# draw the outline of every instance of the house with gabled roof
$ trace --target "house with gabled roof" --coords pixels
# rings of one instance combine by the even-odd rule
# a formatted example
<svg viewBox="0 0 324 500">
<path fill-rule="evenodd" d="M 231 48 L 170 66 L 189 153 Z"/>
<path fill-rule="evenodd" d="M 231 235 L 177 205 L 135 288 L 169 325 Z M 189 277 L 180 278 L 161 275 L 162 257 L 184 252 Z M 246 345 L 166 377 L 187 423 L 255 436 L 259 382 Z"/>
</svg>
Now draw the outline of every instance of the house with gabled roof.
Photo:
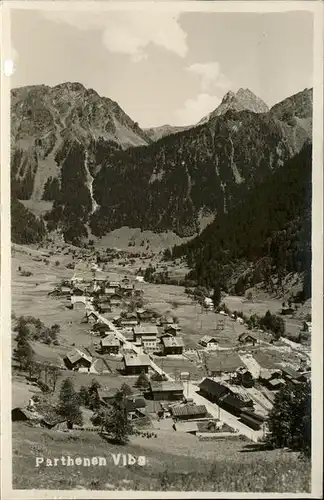
<svg viewBox="0 0 324 500">
<path fill-rule="evenodd" d="M 257 338 L 252 335 L 248 332 L 243 332 L 245 333 L 240 334 L 238 338 L 238 340 L 240 343 L 249 344 L 255 345 L 257 342 Z"/>
<path fill-rule="evenodd" d="M 183 392 L 184 388 L 182 383 L 170 381 L 161 381 L 163 382 L 151 381 L 150 384 L 150 393 L 153 400 L 161 401 L 165 401 L 174 400 L 174 401 L 183 399 Z"/>
<path fill-rule="evenodd" d="M 169 315 L 170 316 L 163 316 L 160 318 L 159 319 L 158 324 L 163 327 L 168 327 L 166 326 L 173 325 L 175 323 L 174 319 L 175 318 Z"/>
<path fill-rule="evenodd" d="M 180 355 L 183 353 L 184 345 L 183 339 L 180 337 L 166 336 L 162 336 L 161 340 L 162 354 L 162 355 L 166 356 L 167 355 Z"/>
<path fill-rule="evenodd" d="M 100 320 L 98 320 L 92 327 L 93 332 L 96 332 L 103 336 L 107 335 L 108 332 L 110 332 L 110 327 L 104 322 Z"/>
<path fill-rule="evenodd" d="M 153 320 L 155 315 L 153 311 L 150 311 L 143 308 L 139 308 L 136 312 L 139 320 L 141 322 L 149 322 Z"/>
<path fill-rule="evenodd" d="M 123 360 L 124 364 L 124 368 L 125 374 L 132 375 L 138 375 L 143 372 L 148 374 L 148 370 L 151 363 L 149 356 L 145 354 L 138 354 L 140 355 L 132 354 L 125 354 Z"/>
<path fill-rule="evenodd" d="M 222 408 L 231 413 L 234 415 L 239 416 L 241 415 L 242 410 L 247 408 L 247 403 L 234 394 L 228 394 L 226 395 L 220 399 L 219 404 Z"/>
<path fill-rule="evenodd" d="M 230 389 L 227 387 L 215 381 L 210 378 L 205 378 L 200 384 L 199 386 L 201 395 L 205 397 L 209 400 L 217 403 L 223 395 L 224 396 L 230 393 Z"/>
<path fill-rule="evenodd" d="M 158 335 L 158 329 L 156 325 L 152 324 L 149 324 L 145 325 L 137 325 L 133 328 L 134 338 L 136 341 L 143 338 L 148 336 L 151 337 L 155 337 L 155 339 Z"/>
<path fill-rule="evenodd" d="M 64 362 L 68 369 L 73 370 L 77 370 L 81 368 L 86 368 L 90 369 L 90 368 L 92 364 L 92 358 L 91 356 L 86 354 L 82 351 L 79 349 L 75 348 L 69 352 L 64 359 Z"/>
<path fill-rule="evenodd" d="M 101 352 L 103 353 L 110 354 L 118 354 L 119 352 L 120 347 L 121 343 L 119 339 L 118 339 L 114 333 L 108 335 L 100 341 Z"/>
<path fill-rule="evenodd" d="M 199 344 L 200 344 L 204 347 L 210 349 L 216 348 L 218 344 L 218 340 L 214 337 L 209 335 L 205 335 L 199 340 Z"/>
</svg>

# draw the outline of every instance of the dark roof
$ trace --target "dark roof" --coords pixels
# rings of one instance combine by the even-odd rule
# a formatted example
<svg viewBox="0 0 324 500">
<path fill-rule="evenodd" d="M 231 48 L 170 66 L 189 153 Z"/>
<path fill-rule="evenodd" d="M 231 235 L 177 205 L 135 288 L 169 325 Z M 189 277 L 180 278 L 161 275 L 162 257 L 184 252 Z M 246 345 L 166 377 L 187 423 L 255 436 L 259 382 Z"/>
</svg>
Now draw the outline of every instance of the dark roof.
<svg viewBox="0 0 324 500">
<path fill-rule="evenodd" d="M 245 409 L 242 411 L 242 415 L 245 415 L 251 417 L 256 420 L 262 422 L 264 422 L 266 419 L 266 417 L 262 415 L 256 413 L 251 410 Z"/>
<path fill-rule="evenodd" d="M 15 415 L 19 414 L 25 417 L 26 420 L 31 420 L 38 421 L 42 419 L 44 417 L 36 411 L 31 411 L 26 408 L 23 408 L 17 407 L 13 409 L 12 410 L 12 416 Z"/>
<path fill-rule="evenodd" d="M 218 343 L 218 339 L 217 341 L 216 337 L 208 336 L 210 335 L 206 335 L 202 337 L 199 341 L 200 344 L 207 344 L 211 342 L 216 343 Z"/>
<path fill-rule="evenodd" d="M 241 417 L 242 422 L 253 428 L 255 430 L 261 429 L 260 428 L 263 422 L 253 417 L 242 412 Z"/>
<path fill-rule="evenodd" d="M 234 408 L 241 409 L 245 407 L 246 406 L 246 402 L 241 400 L 233 395 L 231 394 L 227 394 L 222 400 L 223 403 Z"/>
<path fill-rule="evenodd" d="M 95 329 L 99 329 L 109 331 L 107 330 L 111 330 L 110 329 L 109 325 L 108 325 L 102 321 L 98 320 L 100 321 L 98 321 L 94 324 L 92 328 Z"/>
<path fill-rule="evenodd" d="M 201 383 L 199 387 L 200 387 L 200 389 L 207 392 L 212 395 L 219 397 L 229 392 L 228 388 L 209 378 L 205 378 Z"/>
<path fill-rule="evenodd" d="M 127 411 L 134 411 L 137 409 L 145 408 L 146 406 L 146 402 L 144 398 L 142 397 L 136 397 L 128 396 L 126 400 L 126 407 Z"/>
<path fill-rule="evenodd" d="M 181 416 L 193 416 L 197 415 L 206 414 L 207 412 L 205 405 L 187 404 L 185 405 L 181 405 L 172 407 L 170 410 L 172 415 L 176 417 Z"/>
<path fill-rule="evenodd" d="M 303 374 L 300 372 L 298 372 L 288 366 L 283 367 L 282 365 L 280 368 L 283 374 L 293 379 L 297 380 L 303 377 Z"/>
<path fill-rule="evenodd" d="M 91 356 L 88 355 L 76 348 L 75 349 L 69 352 L 66 356 L 66 357 L 70 362 L 71 364 L 75 364 L 75 363 L 83 358 L 84 359 L 91 364 L 92 363 L 92 359 Z"/>
<path fill-rule="evenodd" d="M 245 341 L 249 339 L 251 339 L 253 341 L 257 341 L 256 337 L 255 337 L 249 333 L 247 332 L 243 332 L 243 333 L 239 335 L 238 339 L 240 340 L 238 341 Z"/>
</svg>

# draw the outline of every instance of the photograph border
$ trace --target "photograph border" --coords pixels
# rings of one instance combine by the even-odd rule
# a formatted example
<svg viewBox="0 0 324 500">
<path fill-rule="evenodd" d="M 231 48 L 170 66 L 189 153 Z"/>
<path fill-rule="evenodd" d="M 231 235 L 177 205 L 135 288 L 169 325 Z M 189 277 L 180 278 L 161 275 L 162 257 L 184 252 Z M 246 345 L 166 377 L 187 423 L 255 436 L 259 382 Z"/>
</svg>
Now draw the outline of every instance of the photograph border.
<svg viewBox="0 0 324 500">
<path fill-rule="evenodd" d="M 1 67 L 0 107 L 1 183 L 1 300 L 0 304 L 1 318 L 1 475 L 2 499 L 7 500 L 15 499 L 74 498 L 78 499 L 95 498 L 284 498 L 322 498 L 323 462 L 323 26 L 324 6 L 321 0 L 297 1 L 282 0 L 278 1 L 168 1 L 91 1 L 84 0 L 78 1 L 5 1 L 0 5 Z M 313 106 L 313 161 L 312 172 L 313 176 L 312 209 L 312 315 L 313 321 L 311 357 L 312 363 L 312 429 L 317 431 L 312 433 L 312 493 L 285 493 L 201 492 L 170 492 L 71 490 L 12 490 L 11 393 L 11 269 L 10 203 L 10 78 L 3 75 L 3 61 L 9 56 L 11 47 L 10 26 L 10 12 L 17 9 L 38 10 L 116 10 L 120 11 L 156 9 L 160 11 L 221 12 L 285 12 L 295 10 L 307 10 L 314 14 L 314 44 L 313 59 L 314 63 Z"/>
</svg>

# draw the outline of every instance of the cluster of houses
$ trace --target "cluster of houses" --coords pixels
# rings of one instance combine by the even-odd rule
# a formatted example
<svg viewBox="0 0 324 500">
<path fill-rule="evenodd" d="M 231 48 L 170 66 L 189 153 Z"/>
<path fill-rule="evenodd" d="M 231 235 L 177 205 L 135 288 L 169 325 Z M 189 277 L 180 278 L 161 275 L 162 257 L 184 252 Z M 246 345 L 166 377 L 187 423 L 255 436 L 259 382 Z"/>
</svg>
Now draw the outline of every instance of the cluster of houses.
<svg viewBox="0 0 324 500">
<path fill-rule="evenodd" d="M 211 350 L 217 350 L 219 342 L 218 341 L 216 336 L 209 335 L 205 335 L 199 340 L 199 344 L 206 349 Z M 249 332 L 242 332 L 238 337 L 238 342 L 243 345 L 249 345 L 253 346 L 257 343 L 257 339 L 254 335 Z"/>
<path fill-rule="evenodd" d="M 170 418 L 174 421 L 173 430 L 196 434 L 198 430 L 197 423 L 201 419 L 205 420 L 212 417 L 208 413 L 205 405 L 197 405 L 191 400 L 185 398 L 183 392 L 183 384 L 169 381 L 157 382 L 151 381 L 146 391 L 134 393 L 126 397 L 126 406 L 130 418 L 134 420 L 155 414 L 158 419 Z M 108 407 L 111 403 L 116 395 L 117 389 L 99 389 L 98 392 L 101 405 Z"/>
<path fill-rule="evenodd" d="M 152 317 L 151 312 L 141 309 L 131 313 L 125 313 L 113 319 L 113 323 L 119 328 L 128 342 L 132 342 L 143 354 L 180 355 L 183 353 L 184 345 L 183 338 L 177 335 L 181 331 L 181 327 L 175 323 L 173 317 L 160 318 L 157 324 L 144 322 L 144 318 Z M 88 322 L 93 322 L 91 333 L 101 337 L 100 344 L 100 350 L 102 354 L 111 354 L 116 355 L 120 354 L 124 346 L 121 340 L 112 332 L 107 324 L 99 320 L 95 311 L 88 311 L 86 314 Z"/>
<path fill-rule="evenodd" d="M 295 385 L 305 382 L 311 378 L 311 372 L 309 371 L 300 372 L 293 369 L 288 366 L 280 366 L 280 368 L 267 369 L 263 369 L 260 371 L 259 380 L 262 385 L 266 388 L 271 391 L 278 390 L 283 387 L 287 383 L 291 383 Z"/>
<path fill-rule="evenodd" d="M 254 412 L 254 401 L 247 396 L 232 390 L 229 386 L 218 382 L 210 378 L 205 378 L 201 383 L 199 387 L 201 395 L 225 410 L 239 418 L 244 423 L 255 430 L 261 429 L 266 419 L 264 415 Z"/>
<path fill-rule="evenodd" d="M 119 307 L 124 300 L 134 297 L 141 297 L 142 291 L 136 288 L 134 283 L 126 276 L 120 281 L 114 281 L 102 276 L 96 276 L 92 279 L 87 281 L 82 278 L 74 277 L 70 280 L 66 280 L 62 285 L 49 292 L 49 295 L 63 296 L 70 300 L 70 307 L 74 309 L 82 308 L 88 301 L 95 303 L 98 310 L 102 313 L 111 312 L 114 307 Z"/>
</svg>

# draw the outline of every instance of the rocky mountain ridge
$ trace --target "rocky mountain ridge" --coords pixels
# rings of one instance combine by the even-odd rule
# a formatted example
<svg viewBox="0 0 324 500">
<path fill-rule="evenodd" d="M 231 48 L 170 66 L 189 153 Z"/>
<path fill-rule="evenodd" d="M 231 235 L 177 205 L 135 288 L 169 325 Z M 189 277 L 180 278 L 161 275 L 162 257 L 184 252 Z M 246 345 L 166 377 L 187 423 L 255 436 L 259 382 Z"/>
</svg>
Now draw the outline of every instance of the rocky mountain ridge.
<svg viewBox="0 0 324 500">
<path fill-rule="evenodd" d="M 61 229 L 67 241 L 77 242 L 88 234 L 89 227 L 97 237 L 119 227 L 127 226 L 159 231 L 171 230 L 182 236 L 190 236 L 199 233 L 202 218 L 225 213 L 246 197 L 252 187 L 265 179 L 301 150 L 304 144 L 311 140 L 312 104 L 312 90 L 308 89 L 287 99 L 265 112 L 264 103 L 246 90 L 224 97 L 222 108 L 211 113 L 207 122 L 154 140 L 122 111 L 118 104 L 76 83 L 66 83 L 55 87 L 37 86 L 12 90 L 12 196 L 21 200 L 33 199 L 38 204 L 42 199 L 53 202 L 53 209 L 44 215 L 48 231 Z M 255 111 L 246 109 L 249 105 Z"/>
<path fill-rule="evenodd" d="M 50 87 L 45 85 L 28 86 L 14 89 L 11 92 L 11 111 L 12 175 L 18 198 L 32 198 L 38 202 L 42 199 L 44 187 L 49 178 L 57 178 L 60 174 L 60 165 L 57 158 L 68 149 L 68 145 L 74 142 L 81 143 L 86 149 L 94 142 L 106 143 L 122 148 L 148 144 L 152 141 L 146 134 L 121 108 L 117 103 L 108 98 L 99 96 L 97 92 L 92 89 L 86 89 L 81 83 L 69 82 Z"/>
</svg>

